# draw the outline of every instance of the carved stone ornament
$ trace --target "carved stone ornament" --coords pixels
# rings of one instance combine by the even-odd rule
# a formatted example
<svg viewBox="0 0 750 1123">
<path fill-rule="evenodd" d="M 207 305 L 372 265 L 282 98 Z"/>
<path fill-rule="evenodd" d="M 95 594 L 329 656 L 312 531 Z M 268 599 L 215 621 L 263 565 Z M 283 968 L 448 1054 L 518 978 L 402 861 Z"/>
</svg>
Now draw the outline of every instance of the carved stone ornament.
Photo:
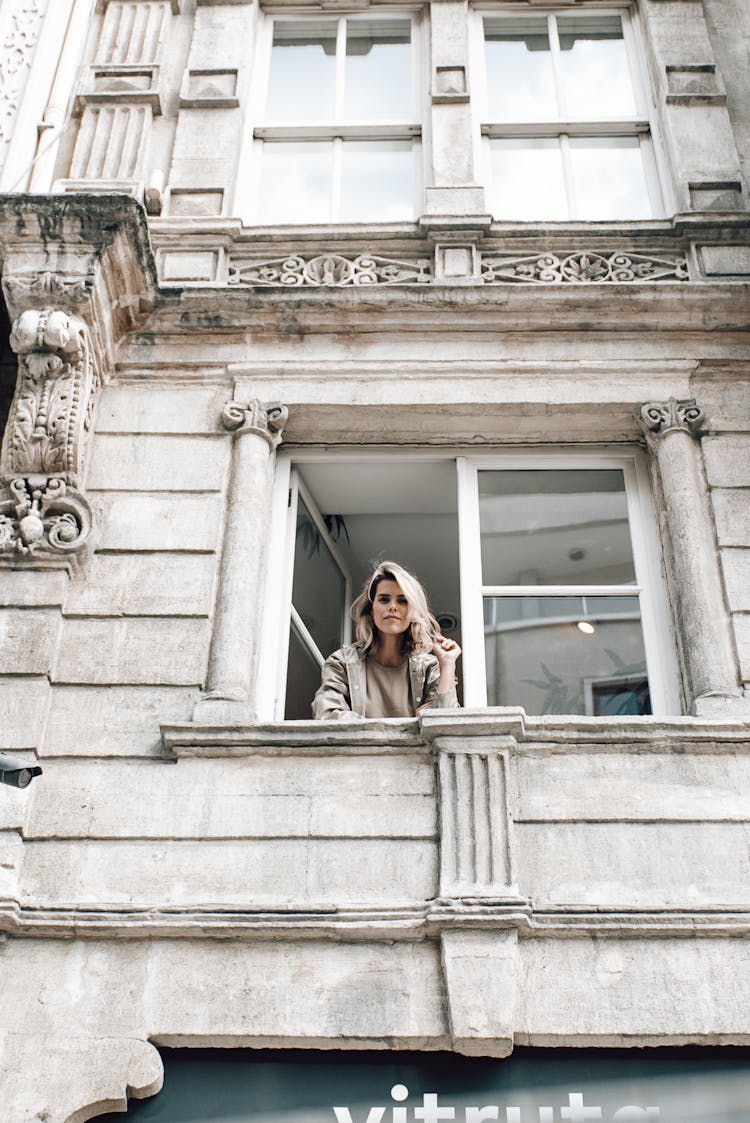
<svg viewBox="0 0 750 1123">
<path fill-rule="evenodd" d="M 38 475 L 32 475 L 25 478 L 17 478 L 2 486 L 6 495 L 0 496 L 0 554 L 31 555 L 38 553 L 56 556 L 70 555 L 81 549 L 89 536 L 92 524 L 91 510 L 85 498 L 80 492 L 68 487 L 63 479 Z"/>
<path fill-rule="evenodd" d="M 483 253 L 481 274 L 484 284 L 518 283 L 543 284 L 637 283 L 670 280 L 689 281 L 687 262 L 684 256 L 673 257 L 639 253 L 579 251 L 564 255 L 545 252 L 520 255 Z"/>
<path fill-rule="evenodd" d="M 58 303 L 74 305 L 85 304 L 91 294 L 94 280 L 93 276 L 68 276 L 48 271 L 19 273 L 12 274 L 5 279 L 4 287 L 11 304 L 38 303 L 53 300 Z"/>
<path fill-rule="evenodd" d="M 298 255 L 229 266 L 229 284 L 266 287 L 350 287 L 378 285 L 385 286 L 430 282 L 432 278 L 431 262 L 425 258 L 407 261 L 362 254 L 352 258 L 332 253 L 308 258 Z"/>
<path fill-rule="evenodd" d="M 5 35 L 0 46 L 0 153 L 12 138 L 16 117 L 26 84 L 43 19 L 48 6 L 48 0 L 8 0 L 4 7 L 10 9 L 4 29 Z"/>
<path fill-rule="evenodd" d="M 8 417 L 0 467 L 5 478 L 36 474 L 62 477 L 70 484 L 77 484 L 82 468 L 97 380 L 91 358 L 88 329 L 81 319 L 59 310 L 25 311 L 16 319 L 10 338 L 11 347 L 20 355 L 16 389 Z"/>
<path fill-rule="evenodd" d="M 288 417 L 288 408 L 277 402 L 265 404 L 256 399 L 246 403 L 231 401 L 226 404 L 222 412 L 222 423 L 225 428 L 231 431 L 237 436 L 247 433 L 254 433 L 266 440 L 271 449 L 275 449 L 281 441 L 281 434 Z"/>
<path fill-rule="evenodd" d="M 665 402 L 650 402 L 643 405 L 640 417 L 642 426 L 647 436 L 653 438 L 660 437 L 671 431 L 682 430 L 693 436 L 697 436 L 705 420 L 704 413 L 694 399 L 678 400 L 671 398 Z"/>
</svg>

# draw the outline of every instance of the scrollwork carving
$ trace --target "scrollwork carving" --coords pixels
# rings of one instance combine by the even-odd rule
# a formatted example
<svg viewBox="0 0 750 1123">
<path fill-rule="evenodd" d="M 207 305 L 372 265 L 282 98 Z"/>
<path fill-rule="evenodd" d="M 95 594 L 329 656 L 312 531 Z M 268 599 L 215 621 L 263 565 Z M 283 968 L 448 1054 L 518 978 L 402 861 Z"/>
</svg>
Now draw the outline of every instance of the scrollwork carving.
<svg viewBox="0 0 750 1123">
<path fill-rule="evenodd" d="M 19 356 L 19 367 L 15 394 L 10 409 L 2 453 L 2 474 L 7 477 L 31 475 L 60 476 L 75 485 L 82 471 L 85 447 L 90 421 L 90 406 L 98 383 L 91 358 L 88 329 L 81 319 L 59 310 L 23 311 L 14 324 L 9 343 Z"/>
<path fill-rule="evenodd" d="M 431 262 L 424 258 L 408 261 L 381 257 L 363 253 L 351 259 L 335 252 L 307 258 L 294 254 L 281 258 L 231 265 L 229 271 L 229 284 L 265 287 L 351 287 L 375 285 L 386 286 L 417 283 L 429 283 L 432 279 Z"/>
<path fill-rule="evenodd" d="M 4 288 L 11 304 L 16 305 L 26 302 L 35 302 L 52 300 L 73 305 L 85 304 L 91 293 L 94 280 L 92 276 L 68 276 L 47 271 L 40 272 L 18 273 L 8 276 L 4 282 Z"/>
<path fill-rule="evenodd" d="M 5 497 L 0 498 L 0 554 L 30 555 L 38 553 L 54 556 L 63 556 L 76 553 L 84 546 L 90 534 L 92 523 L 91 509 L 84 496 L 77 490 L 69 487 L 62 478 L 32 475 L 13 479 L 4 485 Z"/>
<path fill-rule="evenodd" d="M 221 420 L 224 427 L 238 436 L 247 433 L 254 433 L 262 437 L 273 450 L 281 441 L 281 434 L 288 417 L 288 408 L 279 402 L 263 403 L 256 399 L 244 403 L 230 400 L 224 407 Z"/>
<path fill-rule="evenodd" d="M 675 430 L 682 430 L 694 436 L 698 436 L 705 419 L 703 411 L 694 399 L 682 400 L 671 398 L 665 402 L 650 402 L 643 405 L 640 415 L 641 424 L 647 436 L 653 439 Z"/>
<path fill-rule="evenodd" d="M 15 5 L 16 9 L 11 16 L 0 50 L 0 147 L 8 143 L 13 133 L 17 112 L 28 76 L 43 17 L 47 8 L 47 0 L 20 0 Z"/>
<path fill-rule="evenodd" d="M 546 284 L 637 283 L 670 280 L 685 281 L 689 279 L 687 261 L 683 256 L 671 257 L 653 254 L 614 252 L 578 251 L 564 255 L 543 252 L 532 254 L 483 254 L 481 276 L 485 284 L 515 283 Z"/>
</svg>

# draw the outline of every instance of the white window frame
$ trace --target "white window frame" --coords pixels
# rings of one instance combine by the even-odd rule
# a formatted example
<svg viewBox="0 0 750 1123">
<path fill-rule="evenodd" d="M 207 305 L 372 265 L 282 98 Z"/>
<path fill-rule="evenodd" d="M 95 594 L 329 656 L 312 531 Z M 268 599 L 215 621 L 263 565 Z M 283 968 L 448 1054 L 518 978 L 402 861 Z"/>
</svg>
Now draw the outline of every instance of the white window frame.
<svg viewBox="0 0 750 1123">
<path fill-rule="evenodd" d="M 638 138 L 653 221 L 665 217 L 667 197 L 663 167 L 654 143 L 655 110 L 643 61 L 643 51 L 632 5 L 575 4 L 575 8 L 522 3 L 499 6 L 480 3 L 474 5 L 472 27 L 472 67 L 474 78 L 474 118 L 475 140 L 482 155 L 483 181 L 492 197 L 492 179 L 490 140 L 496 139 L 550 138 L 560 140 L 568 221 L 587 221 L 587 215 L 578 213 L 569 153 L 569 138 L 602 138 L 633 137 Z M 564 106 L 564 92 L 558 57 L 559 47 L 556 20 L 558 16 L 574 18 L 587 15 L 620 16 L 622 23 L 624 44 L 636 103 L 636 114 L 631 117 L 611 118 L 559 119 L 535 122 L 493 121 L 489 116 L 485 55 L 484 17 L 546 16 L 558 106 Z M 500 222 L 538 221 L 507 218 L 501 214 L 493 214 L 494 220 Z"/>
<path fill-rule="evenodd" d="M 259 225 L 259 217 L 264 145 L 292 141 L 333 141 L 332 191 L 329 224 L 338 224 L 342 167 L 342 145 L 345 140 L 402 140 L 412 142 L 413 179 L 412 216 L 403 218 L 403 222 L 413 222 L 421 212 L 424 187 L 426 146 L 423 142 L 423 122 L 426 118 L 425 109 L 426 64 L 425 21 L 422 8 L 406 5 L 354 11 L 320 8 L 291 12 L 267 8 L 259 14 L 256 30 L 256 51 L 250 97 L 253 116 L 247 127 L 241 154 L 234 209 L 248 225 Z M 402 17 L 411 21 L 412 70 L 412 120 L 344 121 L 342 109 L 346 31 L 346 20 L 372 22 Z M 330 121 L 309 123 L 276 123 L 266 118 L 266 105 L 275 22 L 302 22 L 306 20 L 337 20 L 336 117 Z M 310 225 L 294 221 L 283 225 Z M 376 215 L 366 223 L 379 222 Z"/>
<path fill-rule="evenodd" d="M 291 584 L 295 530 L 289 519 L 289 492 L 292 467 L 335 457 L 340 463 L 391 460 L 407 464 L 419 460 L 450 460 L 456 463 L 461 618 L 463 702 L 465 708 L 487 708 L 483 598 L 487 595 L 591 595 L 591 586 L 486 586 L 482 584 L 478 486 L 478 471 L 534 469 L 549 471 L 584 469 L 623 470 L 636 584 L 597 587 L 597 595 L 638 596 L 653 717 L 680 715 L 681 695 L 656 513 L 651 495 L 646 455 L 640 450 L 599 446 L 582 449 L 513 449 L 483 452 L 456 448 L 373 447 L 369 449 L 282 449 L 277 456 L 262 649 L 266 655 L 259 674 L 260 720 L 283 720 L 291 599 Z"/>
</svg>

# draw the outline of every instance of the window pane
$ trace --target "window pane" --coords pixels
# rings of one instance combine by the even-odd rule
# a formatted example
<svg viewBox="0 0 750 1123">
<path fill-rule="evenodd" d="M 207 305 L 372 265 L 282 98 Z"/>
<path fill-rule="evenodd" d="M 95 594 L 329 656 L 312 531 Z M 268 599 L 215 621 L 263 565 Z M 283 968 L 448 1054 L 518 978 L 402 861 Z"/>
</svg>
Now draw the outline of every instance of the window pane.
<svg viewBox="0 0 750 1123">
<path fill-rule="evenodd" d="M 332 158 L 333 142 L 287 142 L 263 144 L 262 176 L 259 212 L 259 222 L 263 224 L 316 223 L 330 222 L 331 216 Z"/>
<path fill-rule="evenodd" d="M 623 35 L 620 16 L 578 18 L 560 16 L 557 23 L 561 53 L 560 57 L 568 118 L 575 120 L 607 117 L 632 116 L 637 111 Z"/>
<path fill-rule="evenodd" d="M 285 707 L 284 713 L 286 720 L 311 720 L 311 706 L 314 695 L 321 682 L 320 667 L 300 638 L 292 624 L 290 636 Z"/>
<path fill-rule="evenodd" d="M 570 140 L 571 163 L 579 218 L 586 220 L 605 219 L 646 219 L 652 214 L 639 140 L 633 137 L 618 138 L 579 138 Z"/>
<path fill-rule="evenodd" d="M 345 594 L 345 581 L 300 496 L 298 504 L 292 598 L 293 604 L 321 652 L 326 657 L 341 645 Z"/>
<path fill-rule="evenodd" d="M 479 498 L 483 581 L 485 585 L 547 584 L 622 584 L 635 582 L 635 576 L 623 474 L 621 470 L 580 469 L 555 471 L 545 470 L 479 471 Z"/>
<path fill-rule="evenodd" d="M 314 21 L 275 21 L 271 56 L 266 118 L 273 121 L 289 120 L 306 121 L 332 119 L 335 111 L 336 20 Z"/>
<path fill-rule="evenodd" d="M 490 141 L 491 184 L 490 210 L 498 220 L 563 220 L 567 218 L 567 208 L 559 143 L 556 139 L 499 139 Z"/>
<path fill-rule="evenodd" d="M 408 220 L 414 217 L 413 149 L 410 141 L 354 141 L 343 143 L 342 177 L 340 215 L 341 221 L 374 221 L 383 222 Z"/>
<path fill-rule="evenodd" d="M 532 17 L 514 20 L 485 18 L 484 22 L 488 109 L 487 121 L 526 121 L 555 120 L 558 115 L 546 17 Z"/>
<path fill-rule="evenodd" d="M 344 107 L 344 117 L 348 120 L 409 120 L 414 116 L 413 103 L 411 63 L 411 21 L 403 19 L 383 21 L 347 20 L 347 29 Z"/>
<path fill-rule="evenodd" d="M 529 714 L 651 713 L 638 598 L 571 597 L 550 599 L 555 603 L 547 606 L 547 597 L 489 598 L 485 601 L 485 641 L 489 705 L 521 705 Z M 587 627 L 587 633 L 579 629 L 579 623 Z"/>
</svg>

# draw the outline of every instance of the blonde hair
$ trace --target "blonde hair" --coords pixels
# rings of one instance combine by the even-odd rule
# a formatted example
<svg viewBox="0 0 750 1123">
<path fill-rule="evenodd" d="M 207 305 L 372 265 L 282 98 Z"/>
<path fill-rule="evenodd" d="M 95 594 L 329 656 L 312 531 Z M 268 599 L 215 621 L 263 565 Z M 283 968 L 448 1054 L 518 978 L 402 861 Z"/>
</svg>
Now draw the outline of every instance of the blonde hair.
<svg viewBox="0 0 750 1123">
<path fill-rule="evenodd" d="M 408 603 L 408 617 L 410 625 L 402 636 L 402 650 L 406 653 L 431 652 L 435 636 L 440 635 L 440 628 L 429 608 L 425 591 L 417 579 L 403 567 L 393 562 L 383 560 L 366 580 L 361 593 L 353 603 L 351 611 L 355 626 L 355 639 L 365 652 L 377 646 L 377 630 L 372 619 L 372 608 L 378 584 L 383 580 L 393 580 L 398 584 Z"/>
</svg>

